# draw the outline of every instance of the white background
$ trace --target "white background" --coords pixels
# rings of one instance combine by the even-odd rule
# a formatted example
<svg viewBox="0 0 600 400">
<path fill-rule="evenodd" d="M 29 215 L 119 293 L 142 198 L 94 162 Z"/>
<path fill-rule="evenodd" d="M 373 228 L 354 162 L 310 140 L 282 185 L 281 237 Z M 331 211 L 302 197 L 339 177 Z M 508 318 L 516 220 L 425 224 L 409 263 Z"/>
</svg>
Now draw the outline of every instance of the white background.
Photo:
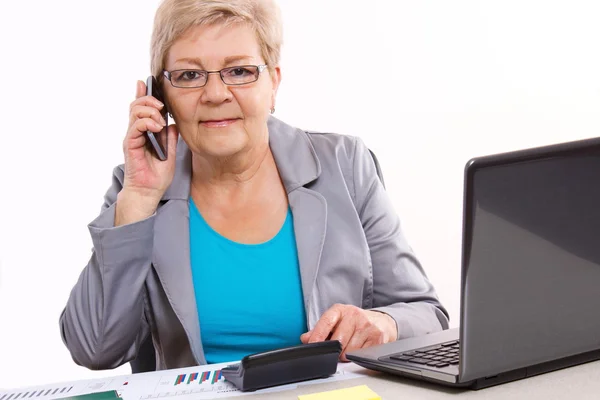
<svg viewBox="0 0 600 400">
<path fill-rule="evenodd" d="M 596 136 L 600 131 L 600 3 L 593 1 L 506 0 L 502 1 L 390 0 L 353 1 L 333 0 L 279 0 L 284 19 L 285 40 L 282 63 L 283 79 L 277 101 L 276 116 L 301 128 L 359 135 L 380 159 L 389 193 L 402 220 L 405 233 L 450 312 L 452 327 L 458 324 L 463 166 L 473 156 Z M 113 166 L 122 162 L 121 142 L 127 128 L 128 106 L 134 97 L 136 81 L 149 75 L 149 41 L 157 0 L 33 1 L 2 1 L 0 7 L 0 102 L 2 113 L 0 157 L 0 386 L 5 388 L 130 372 L 127 365 L 115 371 L 91 372 L 73 363 L 59 336 L 58 319 L 70 291 L 92 250 L 87 225 L 97 214 L 110 181 Z"/>
</svg>

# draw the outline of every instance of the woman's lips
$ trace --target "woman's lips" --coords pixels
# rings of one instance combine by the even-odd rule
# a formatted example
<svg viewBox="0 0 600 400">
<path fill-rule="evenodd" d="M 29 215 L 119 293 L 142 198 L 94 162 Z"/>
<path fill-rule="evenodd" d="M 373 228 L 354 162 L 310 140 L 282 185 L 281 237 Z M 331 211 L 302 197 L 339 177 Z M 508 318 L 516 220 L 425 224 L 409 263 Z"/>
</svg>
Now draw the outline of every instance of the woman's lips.
<svg viewBox="0 0 600 400">
<path fill-rule="evenodd" d="M 202 121 L 201 124 L 206 127 L 211 128 L 219 128 L 226 127 L 236 122 L 239 119 L 227 119 L 223 120 L 212 120 Z"/>
</svg>

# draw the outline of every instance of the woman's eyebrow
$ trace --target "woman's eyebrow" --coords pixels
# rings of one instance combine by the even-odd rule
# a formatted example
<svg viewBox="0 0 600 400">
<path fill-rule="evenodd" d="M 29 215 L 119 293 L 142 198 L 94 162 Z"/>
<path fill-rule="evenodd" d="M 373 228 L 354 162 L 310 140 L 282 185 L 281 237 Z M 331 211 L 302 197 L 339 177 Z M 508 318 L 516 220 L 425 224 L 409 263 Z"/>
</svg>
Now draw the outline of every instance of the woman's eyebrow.
<svg viewBox="0 0 600 400">
<path fill-rule="evenodd" d="M 223 65 L 228 65 L 240 61 L 249 60 L 253 57 L 246 55 L 235 55 L 224 58 Z M 193 57 L 191 58 L 187 57 L 187 58 L 176 59 L 175 63 L 183 63 L 192 64 L 202 69 L 203 65 L 201 59 Z"/>
<path fill-rule="evenodd" d="M 233 56 L 230 56 L 225 58 L 224 60 L 224 64 L 229 64 L 240 61 L 253 59 L 251 58 L 253 57 L 246 55 L 237 55 Z"/>
<path fill-rule="evenodd" d="M 179 63 L 183 63 L 192 64 L 197 66 L 200 68 L 202 68 L 202 63 L 200 59 L 198 58 L 180 58 L 182 59 L 177 59 L 175 62 L 175 64 Z"/>
</svg>

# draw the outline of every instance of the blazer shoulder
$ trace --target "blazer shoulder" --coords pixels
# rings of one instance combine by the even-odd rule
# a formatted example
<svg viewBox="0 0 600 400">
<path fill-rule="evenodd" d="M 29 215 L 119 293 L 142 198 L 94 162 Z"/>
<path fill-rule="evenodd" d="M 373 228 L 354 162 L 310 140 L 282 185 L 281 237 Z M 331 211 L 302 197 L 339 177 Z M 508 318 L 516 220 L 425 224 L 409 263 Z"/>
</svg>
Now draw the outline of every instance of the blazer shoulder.
<svg viewBox="0 0 600 400">
<path fill-rule="evenodd" d="M 353 163 L 356 154 L 357 146 L 361 146 L 362 142 L 358 137 L 339 133 L 325 132 L 309 131 L 305 130 L 305 131 L 319 158 L 326 157 L 326 158 L 333 157 L 340 163 Z"/>
</svg>

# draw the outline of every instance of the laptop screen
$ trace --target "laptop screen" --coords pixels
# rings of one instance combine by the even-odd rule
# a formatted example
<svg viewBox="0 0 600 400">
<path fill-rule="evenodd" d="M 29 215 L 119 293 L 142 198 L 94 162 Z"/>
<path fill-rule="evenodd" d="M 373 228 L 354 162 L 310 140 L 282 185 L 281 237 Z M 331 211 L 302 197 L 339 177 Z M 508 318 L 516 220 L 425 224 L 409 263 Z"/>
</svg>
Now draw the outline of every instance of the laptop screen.
<svg viewBox="0 0 600 400">
<path fill-rule="evenodd" d="M 470 202 L 465 215 L 466 246 L 463 263 L 463 294 L 461 379 L 475 379 L 600 348 L 600 148 L 579 153 L 571 151 L 524 161 L 506 161 L 476 168 L 472 172 L 466 195 Z"/>
</svg>

